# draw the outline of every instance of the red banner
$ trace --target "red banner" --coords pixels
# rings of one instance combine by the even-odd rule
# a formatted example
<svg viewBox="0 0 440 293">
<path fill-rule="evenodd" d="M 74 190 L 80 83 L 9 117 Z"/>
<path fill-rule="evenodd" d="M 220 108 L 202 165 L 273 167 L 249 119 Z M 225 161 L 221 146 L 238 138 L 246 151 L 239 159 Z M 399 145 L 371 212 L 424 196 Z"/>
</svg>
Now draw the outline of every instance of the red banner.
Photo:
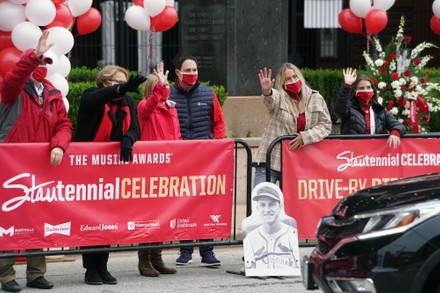
<svg viewBox="0 0 440 293">
<path fill-rule="evenodd" d="M 119 161 L 119 143 L 72 143 L 64 156 L 62 164 L 56 167 L 49 164 L 49 144 L 0 144 L 0 156 L 3 166 L 0 172 L 0 250 L 85 246 L 115 244 L 127 244 L 195 239 L 228 238 L 231 232 L 232 210 L 232 193 L 234 170 L 234 141 L 230 139 L 225 140 L 136 142 L 133 149 L 133 162 L 123 163 Z"/>
<path fill-rule="evenodd" d="M 285 212 L 297 220 L 299 239 L 314 239 L 316 227 L 320 218 L 330 213 L 337 202 L 345 196 L 360 189 L 379 184 L 400 178 L 440 171 L 439 138 L 402 138 L 400 147 L 394 149 L 387 146 L 386 139 L 337 140 L 329 139 L 307 146 L 300 150 L 290 151 L 287 146 L 287 141 L 283 141 L 283 191 L 285 202 Z"/>
</svg>

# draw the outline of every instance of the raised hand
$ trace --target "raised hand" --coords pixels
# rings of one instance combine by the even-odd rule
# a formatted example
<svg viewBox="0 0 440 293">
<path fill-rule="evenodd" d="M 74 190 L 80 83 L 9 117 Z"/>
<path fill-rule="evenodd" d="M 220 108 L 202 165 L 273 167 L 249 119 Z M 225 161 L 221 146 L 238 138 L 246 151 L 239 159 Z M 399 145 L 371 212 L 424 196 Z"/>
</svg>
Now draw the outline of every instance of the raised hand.
<svg viewBox="0 0 440 293">
<path fill-rule="evenodd" d="M 164 74 L 164 66 L 163 62 L 158 63 L 155 70 L 154 68 L 153 71 L 154 75 L 158 78 L 158 81 L 160 85 L 164 85 L 168 86 L 168 77 L 169 71 L 167 70 Z"/>
<path fill-rule="evenodd" d="M 352 85 L 356 80 L 357 78 L 356 69 L 353 70 L 352 68 L 346 68 L 348 69 L 343 69 L 344 81 L 344 83 L 348 85 Z"/>
<path fill-rule="evenodd" d="M 265 68 L 262 70 L 260 70 L 258 75 L 263 95 L 268 96 L 271 94 L 271 90 L 273 85 L 275 81 L 274 79 L 271 79 L 272 71 L 273 70 Z"/>
<path fill-rule="evenodd" d="M 49 35 L 49 31 L 47 30 L 46 30 L 42 32 L 42 34 L 39 39 L 35 50 L 35 55 L 36 53 L 37 57 L 40 57 L 52 47 L 53 45 L 52 43 L 48 44 L 47 41 Z"/>
</svg>

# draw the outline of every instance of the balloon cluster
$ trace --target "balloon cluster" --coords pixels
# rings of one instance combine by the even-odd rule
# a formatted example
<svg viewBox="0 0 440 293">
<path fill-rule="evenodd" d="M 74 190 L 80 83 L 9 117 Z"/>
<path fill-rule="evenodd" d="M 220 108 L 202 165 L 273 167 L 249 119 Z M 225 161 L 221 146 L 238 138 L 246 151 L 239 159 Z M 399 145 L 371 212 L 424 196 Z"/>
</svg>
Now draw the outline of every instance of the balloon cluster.
<svg viewBox="0 0 440 293">
<path fill-rule="evenodd" d="M 440 0 L 435 0 L 432 5 L 433 15 L 430 20 L 430 26 L 433 32 L 436 34 L 440 35 Z"/>
<path fill-rule="evenodd" d="M 35 48 L 42 33 L 42 29 L 49 30 L 48 43 L 53 44 L 52 48 L 44 54 L 53 59 L 53 63 L 47 65 L 48 71 L 47 79 L 53 83 L 55 87 L 59 89 L 63 96 L 68 109 L 68 103 L 66 98 L 69 88 L 66 78 L 71 69 L 70 59 L 65 55 L 72 50 L 74 43 L 74 38 L 71 31 L 76 22 L 77 34 L 82 35 L 91 33 L 98 29 L 101 24 L 101 15 L 99 11 L 92 7 L 93 0 L 68 0 L 67 4 L 64 0 L 0 0 L 0 81 L 9 72 L 18 61 L 23 51 L 31 48 Z"/>
<path fill-rule="evenodd" d="M 145 31 L 162 32 L 170 29 L 178 22 L 178 15 L 176 10 L 174 7 L 174 0 L 132 0 L 134 5 L 128 8 L 125 13 L 125 20 L 130 27 L 139 31 Z"/>
<path fill-rule="evenodd" d="M 339 14 L 338 20 L 342 28 L 343 29 L 348 32 L 358 34 L 363 32 L 363 20 L 364 19 L 366 31 L 370 34 L 376 34 L 382 31 L 386 26 L 388 22 L 387 10 L 393 6 L 395 0 L 349 0 L 349 4 L 350 8 L 343 9 Z"/>
</svg>

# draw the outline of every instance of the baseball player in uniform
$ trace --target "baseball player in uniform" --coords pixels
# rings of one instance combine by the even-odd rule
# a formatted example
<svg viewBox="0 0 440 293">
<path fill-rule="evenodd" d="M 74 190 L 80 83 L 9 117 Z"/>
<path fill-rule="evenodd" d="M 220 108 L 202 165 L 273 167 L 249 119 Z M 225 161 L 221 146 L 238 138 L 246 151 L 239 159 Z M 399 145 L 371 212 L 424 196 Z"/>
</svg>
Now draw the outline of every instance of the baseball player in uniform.
<svg viewBox="0 0 440 293">
<path fill-rule="evenodd" d="M 244 240 L 245 265 L 246 275 L 248 275 L 248 270 L 261 269 L 268 269 L 283 272 L 293 269 L 299 268 L 298 245 L 298 238 L 296 229 L 281 222 L 280 215 L 283 210 L 280 197 L 280 193 L 266 182 L 266 186 L 259 188 L 253 198 L 256 203 L 256 208 L 261 218 L 261 226 L 249 233 Z"/>
</svg>

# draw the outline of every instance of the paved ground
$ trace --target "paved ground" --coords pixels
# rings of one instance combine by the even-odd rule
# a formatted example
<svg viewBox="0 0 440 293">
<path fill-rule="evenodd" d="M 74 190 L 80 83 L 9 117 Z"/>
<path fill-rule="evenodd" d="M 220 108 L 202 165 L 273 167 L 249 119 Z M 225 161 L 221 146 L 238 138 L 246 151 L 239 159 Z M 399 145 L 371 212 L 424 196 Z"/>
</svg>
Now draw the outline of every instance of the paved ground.
<svg viewBox="0 0 440 293">
<path fill-rule="evenodd" d="M 218 268 L 208 268 L 200 266 L 200 260 L 196 248 L 193 257 L 193 263 L 184 267 L 177 267 L 178 272 L 174 275 L 165 275 L 155 278 L 140 276 L 137 267 L 137 252 L 119 252 L 110 254 L 109 265 L 109 270 L 118 280 L 118 285 L 110 285 L 92 286 L 84 283 L 84 271 L 80 255 L 67 256 L 72 260 L 63 262 L 48 258 L 48 270 L 46 277 L 56 285 L 53 290 L 43 291 L 48 293 L 65 292 L 97 292 L 102 293 L 125 292 L 236 292 L 244 293 L 249 292 L 255 293 L 284 292 L 311 292 L 304 289 L 301 277 L 265 278 L 248 278 L 240 275 L 228 273 L 227 270 L 238 271 L 242 264 L 241 260 L 243 253 L 241 246 L 229 246 L 227 247 L 215 247 L 216 256 L 222 261 L 222 266 Z M 174 267 L 174 262 L 177 257 L 177 249 L 164 250 L 164 261 Z M 25 265 L 16 265 L 17 281 L 21 286 L 25 286 Z M 301 259 L 304 254 L 309 254 L 312 247 L 300 247 Z M 43 292 L 40 290 L 23 287 L 22 292 Z"/>
</svg>

